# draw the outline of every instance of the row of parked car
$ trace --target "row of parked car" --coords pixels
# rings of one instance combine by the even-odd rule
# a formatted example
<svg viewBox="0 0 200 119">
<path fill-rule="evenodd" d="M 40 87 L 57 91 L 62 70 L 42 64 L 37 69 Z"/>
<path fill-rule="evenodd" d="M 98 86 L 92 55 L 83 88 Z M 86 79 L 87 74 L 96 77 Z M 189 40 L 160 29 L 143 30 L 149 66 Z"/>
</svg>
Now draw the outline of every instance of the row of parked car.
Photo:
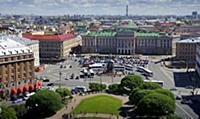
<svg viewBox="0 0 200 119">
<path fill-rule="evenodd" d="M 12 99 L 12 103 L 15 104 L 20 103 L 29 99 L 30 97 L 31 96 L 35 94 L 35 92 L 30 92 L 32 93 L 27 93 L 19 97 L 14 98 Z"/>
</svg>

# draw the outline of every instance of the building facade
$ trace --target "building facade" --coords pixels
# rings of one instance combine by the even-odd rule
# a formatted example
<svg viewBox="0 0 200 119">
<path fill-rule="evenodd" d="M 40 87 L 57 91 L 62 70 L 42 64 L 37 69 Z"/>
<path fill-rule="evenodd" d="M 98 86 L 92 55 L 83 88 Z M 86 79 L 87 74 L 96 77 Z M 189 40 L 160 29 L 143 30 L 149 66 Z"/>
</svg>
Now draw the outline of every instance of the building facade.
<svg viewBox="0 0 200 119">
<path fill-rule="evenodd" d="M 6 39 L 2 38 L 1 40 L 0 38 L 0 88 L 1 92 L 5 92 L 7 94 L 5 95 L 13 94 L 17 94 L 17 92 L 18 90 L 18 93 L 22 93 L 25 88 L 26 92 L 29 88 L 27 87 L 32 86 L 30 87 L 34 88 L 34 58 L 33 53 L 30 48 L 15 41 L 10 39 Z"/>
<path fill-rule="evenodd" d="M 196 71 L 197 73 L 199 77 L 200 75 L 200 44 L 198 43 L 197 42 L 196 49 L 196 65 L 195 69 L 196 67 Z"/>
<path fill-rule="evenodd" d="M 159 33 L 146 33 L 138 32 L 137 34 L 136 32 L 135 47 L 136 45 L 135 52 L 136 54 L 140 54 L 155 55 L 171 55 L 172 53 L 172 37 L 165 35 L 167 34 Z"/>
<path fill-rule="evenodd" d="M 192 65 L 190 66 L 194 66 L 196 61 L 196 51 L 197 47 L 196 49 L 197 43 L 199 43 L 200 41 L 200 37 L 196 38 L 192 38 L 179 41 L 176 44 L 176 59 L 180 61 L 185 61 L 186 63 Z"/>
<path fill-rule="evenodd" d="M 86 35 L 82 37 L 82 51 L 85 53 L 105 53 L 110 54 L 108 53 L 117 54 L 131 55 L 138 54 L 142 54 L 161 55 L 171 55 L 172 53 L 172 37 L 165 35 L 167 34 L 153 33 L 137 33 L 133 31 L 126 30 L 122 30 L 117 32 L 107 31 L 91 32 Z"/>
<path fill-rule="evenodd" d="M 63 59 L 70 54 L 72 48 L 73 48 L 79 45 L 80 44 L 80 40 L 77 40 L 77 39 L 73 33 L 67 33 L 69 34 L 57 35 L 39 35 L 23 34 L 23 37 L 28 38 L 34 40 L 38 40 L 39 42 L 39 53 L 40 59 L 42 62 L 49 61 L 59 61 Z"/>
<path fill-rule="evenodd" d="M 21 43 L 22 44 L 23 44 L 31 49 L 34 54 L 34 66 L 39 66 L 40 65 L 39 52 L 39 41 L 27 39 L 28 38 L 24 38 L 12 35 L 8 35 L 10 36 L 4 36 L 5 38 L 9 38 L 16 41 L 17 42 Z"/>
<path fill-rule="evenodd" d="M 134 54 L 134 32 L 122 32 L 104 31 L 98 32 L 94 31 L 96 32 L 91 32 L 86 35 L 82 37 L 82 51 L 85 53 L 96 53 L 119 54 Z"/>
</svg>

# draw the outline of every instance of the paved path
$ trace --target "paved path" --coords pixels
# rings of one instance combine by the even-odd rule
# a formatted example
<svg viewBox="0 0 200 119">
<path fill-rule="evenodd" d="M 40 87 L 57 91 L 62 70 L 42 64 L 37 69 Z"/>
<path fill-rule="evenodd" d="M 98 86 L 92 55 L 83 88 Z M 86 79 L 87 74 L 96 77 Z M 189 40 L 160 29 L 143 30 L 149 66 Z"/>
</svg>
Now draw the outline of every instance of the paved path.
<svg viewBox="0 0 200 119">
<path fill-rule="evenodd" d="M 83 99 L 94 96 L 101 95 L 109 95 L 111 94 L 102 93 L 98 93 L 96 94 L 92 94 L 84 96 L 78 96 L 78 95 L 73 98 L 71 102 L 69 102 L 69 104 L 65 107 L 63 108 L 54 115 L 51 117 L 45 119 L 62 119 L 62 115 L 71 113 L 74 109 L 74 108 L 78 106 L 78 105 Z M 87 114 L 85 115 L 77 115 L 79 116 L 88 117 L 86 116 L 93 117 L 98 117 L 110 119 L 115 119 L 118 117 L 107 114 Z M 124 105 L 127 101 L 128 103 L 128 97 L 122 96 L 111 95 L 111 96 L 121 99 Z M 120 116 L 119 119 L 120 119 L 124 118 Z"/>
</svg>

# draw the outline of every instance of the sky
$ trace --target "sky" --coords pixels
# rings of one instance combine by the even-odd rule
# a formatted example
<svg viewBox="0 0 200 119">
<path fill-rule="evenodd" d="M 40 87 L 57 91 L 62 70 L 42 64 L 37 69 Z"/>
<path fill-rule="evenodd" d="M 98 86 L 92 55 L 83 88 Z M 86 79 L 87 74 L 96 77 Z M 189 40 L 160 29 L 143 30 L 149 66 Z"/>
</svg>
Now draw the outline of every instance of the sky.
<svg viewBox="0 0 200 119">
<path fill-rule="evenodd" d="M 0 0 L 0 13 L 5 14 L 24 14 L 45 15 L 60 15 L 71 14 L 69 15 L 78 14 L 82 14 L 89 15 L 87 14 L 98 15 L 125 15 L 125 7 L 127 3 L 129 6 L 129 14 L 134 15 L 189 15 L 193 12 L 191 11 L 196 11 L 200 12 L 200 0 Z"/>
</svg>

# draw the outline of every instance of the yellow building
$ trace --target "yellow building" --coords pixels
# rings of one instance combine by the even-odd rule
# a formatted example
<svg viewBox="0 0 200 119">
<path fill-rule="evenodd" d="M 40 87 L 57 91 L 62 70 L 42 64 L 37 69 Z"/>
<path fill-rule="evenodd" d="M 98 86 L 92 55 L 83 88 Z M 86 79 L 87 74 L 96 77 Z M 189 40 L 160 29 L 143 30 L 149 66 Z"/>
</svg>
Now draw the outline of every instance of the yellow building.
<svg viewBox="0 0 200 119">
<path fill-rule="evenodd" d="M 63 60 L 66 56 L 68 56 L 71 51 L 71 49 L 79 45 L 80 44 L 80 40 L 78 40 L 76 36 L 72 33 L 66 33 L 68 34 L 58 35 L 37 35 L 27 34 L 23 34 L 23 37 L 28 38 L 34 40 L 39 40 L 39 47 L 40 59 L 42 62 L 45 61 L 59 61 Z"/>
</svg>

